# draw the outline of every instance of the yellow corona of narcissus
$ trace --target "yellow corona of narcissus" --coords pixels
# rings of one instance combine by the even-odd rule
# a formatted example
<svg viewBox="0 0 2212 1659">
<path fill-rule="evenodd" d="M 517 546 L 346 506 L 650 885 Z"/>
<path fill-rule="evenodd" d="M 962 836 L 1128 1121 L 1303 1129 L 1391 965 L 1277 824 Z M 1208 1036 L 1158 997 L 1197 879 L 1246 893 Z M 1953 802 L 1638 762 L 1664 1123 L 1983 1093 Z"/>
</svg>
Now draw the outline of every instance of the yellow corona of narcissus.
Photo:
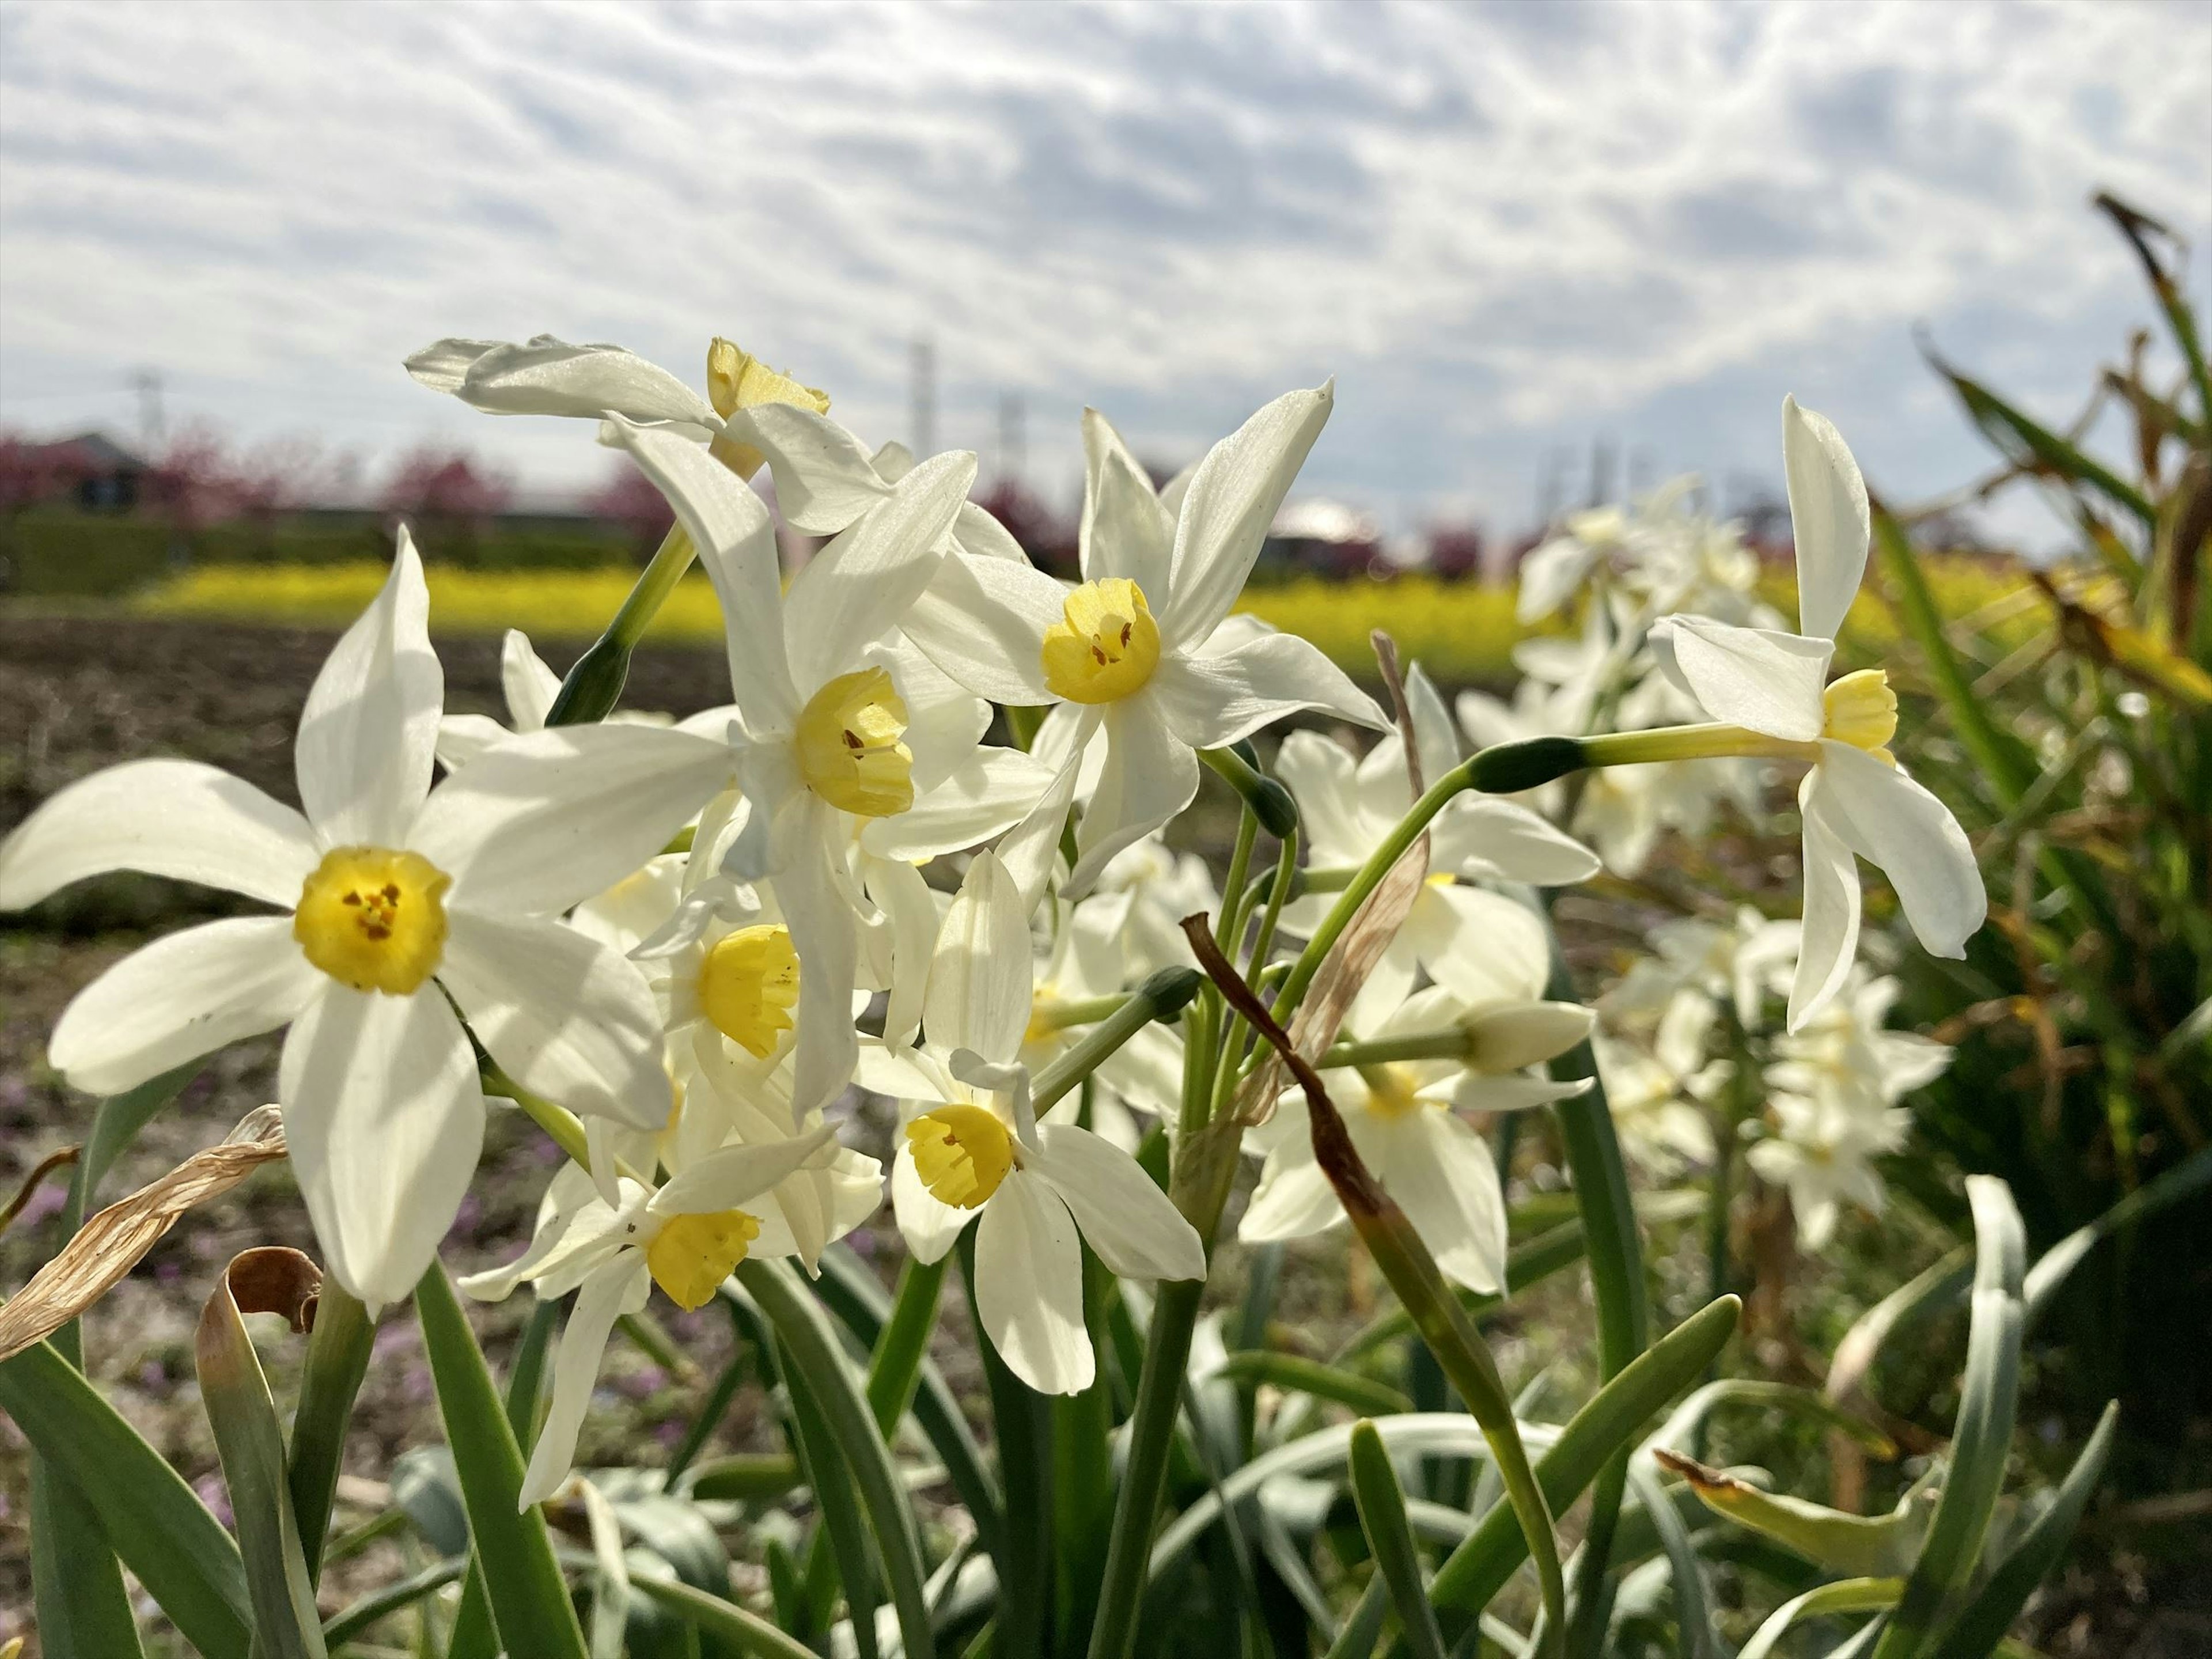
<svg viewBox="0 0 2212 1659">
<path fill-rule="evenodd" d="M 410 995 L 437 969 L 448 933 L 443 897 L 452 879 L 416 853 L 369 848 L 341 848 L 327 854 L 305 883 L 293 921 L 293 934 L 310 963 L 356 990 Z"/>
<path fill-rule="evenodd" d="M 665 1220 L 646 1248 L 647 1263 L 653 1280 L 682 1309 L 694 1312 L 710 1300 L 723 1280 L 743 1261 L 760 1232 L 760 1220 L 746 1212 L 734 1208 L 717 1212 L 676 1215 Z"/>
<path fill-rule="evenodd" d="M 1127 578 L 1110 578 L 1079 586 L 1066 599 L 1062 621 L 1048 629 L 1040 648 L 1045 684 L 1055 695 L 1069 702 L 1088 704 L 1111 702 L 1136 692 L 1150 681 L 1160 659 L 1160 633 L 1142 591 Z"/>
<path fill-rule="evenodd" d="M 825 415 L 831 403 L 828 394 L 773 369 L 727 339 L 717 336 L 709 345 L 707 367 L 709 401 L 715 412 L 726 419 L 739 410 L 768 404 L 786 404 Z M 710 452 L 740 477 L 750 478 L 765 462 L 761 450 L 719 433 L 710 441 Z"/>
<path fill-rule="evenodd" d="M 1863 749 L 1892 767 L 1897 763 L 1887 747 L 1898 728 L 1898 700 L 1882 669 L 1864 669 L 1844 676 L 1827 686 L 1823 694 L 1823 737 Z"/>
<path fill-rule="evenodd" d="M 906 1131 L 908 1147 L 923 1184 L 934 1198 L 958 1208 L 973 1209 L 985 1202 L 998 1188 L 1016 1159 L 1012 1133 L 992 1111 L 973 1103 L 945 1104 L 910 1121 Z"/>
<path fill-rule="evenodd" d="M 758 1059 L 772 1054 L 781 1033 L 793 1028 L 791 1012 L 799 999 L 800 965 L 787 928 L 774 924 L 738 928 L 710 946 L 698 970 L 696 994 L 701 1011 L 711 1025 Z"/>
<path fill-rule="evenodd" d="M 815 692 L 799 715 L 796 738 L 801 773 L 808 787 L 830 805 L 861 817 L 885 817 L 905 811 L 913 804 L 913 753 L 903 740 L 908 724 L 908 709 L 886 669 L 871 666 L 834 678 Z"/>
</svg>

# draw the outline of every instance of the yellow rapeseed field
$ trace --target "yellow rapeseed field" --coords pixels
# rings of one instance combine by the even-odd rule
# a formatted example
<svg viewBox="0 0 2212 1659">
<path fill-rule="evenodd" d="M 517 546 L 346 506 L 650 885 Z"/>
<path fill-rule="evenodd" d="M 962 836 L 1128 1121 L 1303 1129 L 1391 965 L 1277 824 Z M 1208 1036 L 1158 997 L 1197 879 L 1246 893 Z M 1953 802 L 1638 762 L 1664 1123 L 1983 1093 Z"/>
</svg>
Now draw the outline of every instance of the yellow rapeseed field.
<svg viewBox="0 0 2212 1659">
<path fill-rule="evenodd" d="M 1516 623 L 1511 588 L 1410 574 L 1385 580 L 1328 581 L 1310 577 L 1249 591 L 1240 606 L 1279 628 L 1302 635 L 1354 673 L 1371 673 L 1370 632 L 1385 628 L 1397 639 L 1403 658 L 1421 662 L 1440 681 L 1511 678 L 1510 648 L 1530 631 Z M 433 629 L 448 634 L 496 632 L 512 627 L 546 641 L 588 639 L 599 632 L 629 590 L 636 573 L 623 566 L 595 570 L 479 571 L 433 564 L 427 569 Z M 186 572 L 134 598 L 130 607 L 139 614 L 320 626 L 342 626 L 365 608 L 386 577 L 386 567 L 364 562 L 323 566 L 208 565 Z M 1999 565 L 1967 557 L 1936 556 L 1923 567 L 1941 606 L 1953 618 L 1984 613 L 2000 623 L 1998 635 L 2024 637 L 2048 624 L 2043 605 L 2024 577 Z M 667 643 L 710 643 L 721 636 L 720 617 L 709 585 L 696 574 L 683 581 L 654 622 L 650 638 Z M 1864 653 L 1880 653 L 1898 638 L 1894 622 L 1880 599 L 1863 592 L 1852 611 L 1845 645 Z M 1788 573 L 1777 571 L 1763 584 L 1769 599 L 1788 616 L 1795 608 Z"/>
</svg>

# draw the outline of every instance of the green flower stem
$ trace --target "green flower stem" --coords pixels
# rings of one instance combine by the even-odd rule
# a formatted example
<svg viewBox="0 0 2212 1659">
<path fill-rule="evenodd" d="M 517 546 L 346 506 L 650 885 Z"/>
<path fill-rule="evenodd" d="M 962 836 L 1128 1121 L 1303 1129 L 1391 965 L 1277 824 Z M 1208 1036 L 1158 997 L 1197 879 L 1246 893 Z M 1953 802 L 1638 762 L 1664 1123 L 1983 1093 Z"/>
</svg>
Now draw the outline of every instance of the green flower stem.
<svg viewBox="0 0 2212 1659">
<path fill-rule="evenodd" d="M 1201 983 L 1201 975 L 1188 967 L 1160 969 L 1126 998 L 1113 999 L 1114 1007 L 1082 1040 L 1043 1067 L 1032 1080 L 1032 1102 L 1040 1115 L 1073 1089 L 1148 1023 L 1175 1018 L 1188 1004 Z"/>
<path fill-rule="evenodd" d="M 1401 1061 L 1443 1059 L 1462 1060 L 1470 1058 L 1474 1044 L 1471 1034 L 1457 1027 L 1441 1031 L 1424 1032 L 1365 1042 L 1339 1042 L 1315 1060 L 1318 1068 L 1328 1069 L 1386 1064 Z"/>
<path fill-rule="evenodd" d="M 1590 768 L 1719 757 L 1749 757 L 1816 761 L 1820 757 L 1818 744 L 1783 739 L 1729 724 L 1714 722 L 1597 735 L 1577 739 L 1583 766 Z"/>
<path fill-rule="evenodd" d="M 1065 1000 L 1041 1000 L 1036 1004 L 1031 1016 L 1031 1029 L 1037 1031 L 1053 1031 L 1103 1021 L 1121 1008 L 1127 1000 L 1125 994 L 1117 993 L 1092 998 Z"/>
<path fill-rule="evenodd" d="M 605 632 L 572 665 L 546 715 L 548 726 L 598 722 L 614 708 L 625 683 L 631 656 L 651 622 L 695 559 L 696 550 L 680 525 L 672 526 Z"/>
</svg>

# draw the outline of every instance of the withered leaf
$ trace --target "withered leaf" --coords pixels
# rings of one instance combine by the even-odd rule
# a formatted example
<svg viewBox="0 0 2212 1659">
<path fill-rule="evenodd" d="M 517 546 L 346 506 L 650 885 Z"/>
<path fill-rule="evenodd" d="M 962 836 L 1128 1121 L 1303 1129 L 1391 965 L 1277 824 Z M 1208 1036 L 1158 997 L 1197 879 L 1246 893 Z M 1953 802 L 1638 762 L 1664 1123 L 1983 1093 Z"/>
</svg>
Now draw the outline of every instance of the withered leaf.
<svg viewBox="0 0 2212 1659">
<path fill-rule="evenodd" d="M 33 1346 L 88 1307 L 125 1277 L 187 1210 L 230 1191 L 260 1165 L 287 1155 L 278 1107 L 270 1104 L 248 1114 L 223 1141 L 193 1155 L 173 1170 L 89 1218 L 64 1248 L 40 1268 L 22 1291 L 0 1308 L 0 1361 Z"/>
</svg>

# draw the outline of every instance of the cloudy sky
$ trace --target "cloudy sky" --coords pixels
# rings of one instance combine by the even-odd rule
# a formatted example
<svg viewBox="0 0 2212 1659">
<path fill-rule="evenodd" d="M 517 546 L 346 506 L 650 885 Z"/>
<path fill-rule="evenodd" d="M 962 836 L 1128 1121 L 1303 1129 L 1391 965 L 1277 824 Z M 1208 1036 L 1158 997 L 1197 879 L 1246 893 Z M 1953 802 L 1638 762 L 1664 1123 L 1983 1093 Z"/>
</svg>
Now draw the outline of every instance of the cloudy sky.
<svg viewBox="0 0 2212 1659">
<path fill-rule="evenodd" d="M 940 442 L 995 453 L 1001 397 L 1023 399 L 1030 479 L 1057 495 L 1074 476 L 1079 408 L 1103 407 L 1146 455 L 1178 461 L 1278 391 L 1336 374 L 1340 399 L 1306 480 L 1403 526 L 1468 511 L 1509 529 L 1531 520 L 1552 459 L 1610 441 L 1644 479 L 1695 468 L 1737 491 L 1777 477 L 1777 405 L 1787 389 L 1839 421 L 1877 486 L 1905 498 L 1962 479 L 1980 453 L 1917 358 L 1913 330 L 2057 418 L 2146 310 L 2131 259 L 2085 203 L 2109 185 L 2191 236 L 2201 294 L 2212 240 L 2212 8 L 2190 3 L 1723 3 L 1178 7 L 592 4 L 142 5 L 0 3 L 0 426 L 136 430 L 131 374 L 159 371 L 169 425 L 210 420 L 242 441 L 303 432 L 375 461 L 431 437 L 470 441 L 538 491 L 588 487 L 611 464 L 576 426 L 483 417 L 411 386 L 398 360 L 437 335 L 616 340 L 696 378 L 707 337 L 720 331 L 833 392 L 838 414 L 871 441 L 906 436 L 911 343 L 934 343 Z"/>
</svg>

